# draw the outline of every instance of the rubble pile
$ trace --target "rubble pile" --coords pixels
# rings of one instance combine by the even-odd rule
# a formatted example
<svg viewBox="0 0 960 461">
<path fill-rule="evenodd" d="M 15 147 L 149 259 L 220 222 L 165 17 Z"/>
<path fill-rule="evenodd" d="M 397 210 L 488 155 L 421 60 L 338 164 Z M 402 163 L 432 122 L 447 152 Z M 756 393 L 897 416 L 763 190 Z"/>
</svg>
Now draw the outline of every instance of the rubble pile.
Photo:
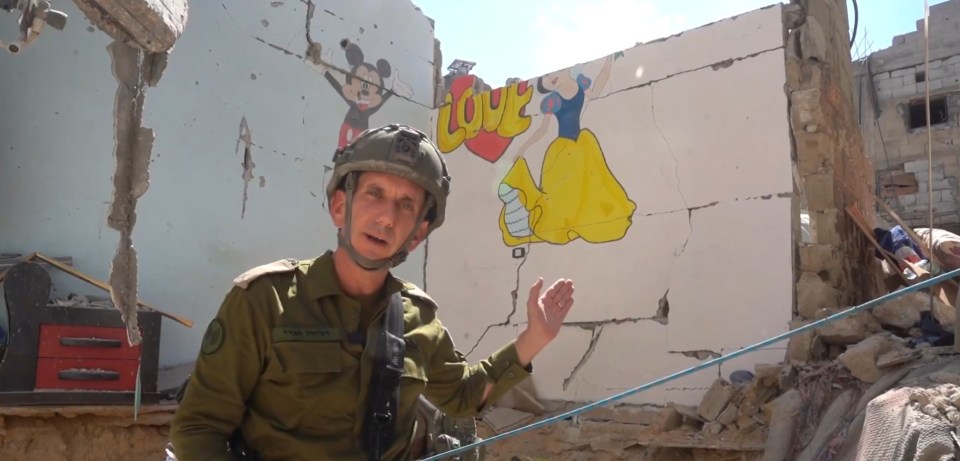
<svg viewBox="0 0 960 461">
<path fill-rule="evenodd" d="M 697 406 L 669 404 L 661 408 L 622 406 L 598 409 L 559 424 L 551 425 L 487 446 L 487 459 L 494 461 L 563 460 L 611 460 L 634 459 L 652 461 L 687 460 L 699 461 L 740 460 L 776 461 L 853 460 L 856 455 L 869 402 L 893 389 L 911 388 L 911 403 L 923 412 L 960 426 L 960 361 L 953 359 L 952 332 L 955 315 L 952 307 L 934 299 L 932 307 L 930 294 L 916 292 L 797 336 L 789 340 L 785 360 L 777 364 L 758 364 L 752 371 L 740 370 L 717 378 Z M 806 310 L 791 327 L 795 328 L 841 311 L 833 306 Z M 533 417 L 493 431 L 489 424 L 480 424 L 482 438 L 527 424 L 533 421 Z M 571 409 L 548 410 L 543 417 Z"/>
</svg>

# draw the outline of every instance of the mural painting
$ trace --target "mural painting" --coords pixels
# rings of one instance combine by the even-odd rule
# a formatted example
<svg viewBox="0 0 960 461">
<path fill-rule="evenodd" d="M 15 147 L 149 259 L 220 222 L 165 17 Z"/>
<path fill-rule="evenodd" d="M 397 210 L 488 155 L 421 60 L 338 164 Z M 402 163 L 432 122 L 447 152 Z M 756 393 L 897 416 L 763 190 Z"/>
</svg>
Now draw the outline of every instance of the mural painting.
<svg viewBox="0 0 960 461">
<path fill-rule="evenodd" d="M 340 129 L 338 147 L 343 147 L 362 132 L 370 127 L 370 117 L 374 114 L 395 94 L 408 99 L 413 97 L 413 92 L 409 85 L 399 79 L 399 72 L 385 59 L 378 59 L 375 64 L 366 62 L 364 54 L 360 47 L 354 43 L 348 42 L 342 45 L 350 69 L 345 78 L 345 83 L 341 84 L 325 65 L 323 69 L 324 76 L 333 88 L 347 104 L 348 110 Z M 332 50 L 324 48 L 325 53 L 322 57 L 322 62 L 330 63 Z M 388 89 L 387 82 L 393 74 L 393 78 Z"/>
<path fill-rule="evenodd" d="M 465 75 L 453 81 L 438 114 L 437 144 L 442 153 L 449 153 L 463 145 L 472 153 L 489 162 L 494 163 L 505 153 L 513 138 L 525 132 L 531 123 L 531 117 L 525 114 L 525 108 L 532 98 L 533 92 L 527 82 L 516 83 L 506 87 L 476 94 L 476 77 L 472 75 Z"/>
<path fill-rule="evenodd" d="M 581 116 L 586 100 L 597 99 L 608 80 L 614 56 L 608 56 L 594 81 L 583 73 L 580 66 L 555 72 L 538 78 L 536 86 L 538 92 L 545 95 L 540 104 L 542 116 L 540 126 L 519 149 L 513 165 L 500 184 L 498 193 L 503 205 L 498 221 L 506 246 L 543 242 L 562 245 L 578 238 L 591 243 L 611 242 L 623 238 L 631 224 L 636 206 L 609 168 L 597 137 L 590 129 L 581 127 Z M 530 147 L 549 134 L 555 136 L 547 148 L 543 159 L 539 183 L 533 178 L 525 156 Z"/>
<path fill-rule="evenodd" d="M 631 225 L 636 206 L 609 168 L 597 137 L 590 129 L 581 127 L 581 119 L 585 103 L 598 97 L 607 83 L 614 59 L 623 55 L 618 53 L 606 59 L 594 80 L 584 74 L 582 65 L 545 75 L 536 80 L 536 91 L 543 95 L 540 105 L 542 115 L 540 125 L 518 149 L 512 166 L 499 185 L 497 194 L 503 204 L 498 219 L 504 243 L 509 247 L 542 242 L 563 245 L 578 238 L 591 243 L 611 242 L 623 238 Z M 495 163 L 506 153 L 514 138 L 526 132 L 532 123 L 532 117 L 526 114 L 526 106 L 532 99 L 534 86 L 525 81 L 479 94 L 475 94 L 476 76 L 466 75 L 453 81 L 444 103 L 438 110 L 436 143 L 442 152 L 449 153 L 462 146 L 481 159 Z M 525 153 L 548 134 L 554 137 L 545 151 L 539 182 L 533 177 Z"/>
</svg>

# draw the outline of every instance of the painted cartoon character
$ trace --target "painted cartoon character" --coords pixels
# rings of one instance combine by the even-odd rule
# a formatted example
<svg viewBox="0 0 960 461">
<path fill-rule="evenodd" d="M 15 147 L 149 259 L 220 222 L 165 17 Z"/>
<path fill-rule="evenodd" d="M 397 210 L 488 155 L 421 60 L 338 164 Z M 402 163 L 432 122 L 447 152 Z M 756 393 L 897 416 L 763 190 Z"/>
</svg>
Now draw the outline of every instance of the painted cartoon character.
<svg viewBox="0 0 960 461">
<path fill-rule="evenodd" d="M 520 148 L 515 162 L 499 185 L 498 194 L 504 204 L 499 220 L 504 242 L 509 246 L 540 242 L 563 245 L 579 237 L 592 244 L 620 240 L 631 225 L 636 206 L 609 169 L 597 138 L 589 128 L 581 128 L 581 115 L 586 99 L 597 99 L 609 76 L 613 55 L 605 60 L 594 83 L 577 68 L 555 72 L 537 79 L 537 91 L 546 95 L 541 102 L 542 121 L 540 126 Z M 557 122 L 557 136 L 548 146 L 542 164 L 539 185 L 532 176 L 524 155 L 525 151 L 545 136 L 552 127 L 554 118 Z"/>
<path fill-rule="evenodd" d="M 335 90 L 347 104 L 349 108 L 340 130 L 338 147 L 343 147 L 363 131 L 369 128 L 369 120 L 397 90 L 401 96 L 412 97 L 412 91 L 395 77 L 390 89 L 386 89 L 386 81 L 394 71 L 386 59 L 378 59 L 375 65 L 366 62 L 361 48 L 356 44 L 346 41 L 342 44 L 350 69 L 342 86 L 324 65 L 324 76 Z M 330 62 L 329 57 L 325 56 L 323 61 Z"/>
</svg>

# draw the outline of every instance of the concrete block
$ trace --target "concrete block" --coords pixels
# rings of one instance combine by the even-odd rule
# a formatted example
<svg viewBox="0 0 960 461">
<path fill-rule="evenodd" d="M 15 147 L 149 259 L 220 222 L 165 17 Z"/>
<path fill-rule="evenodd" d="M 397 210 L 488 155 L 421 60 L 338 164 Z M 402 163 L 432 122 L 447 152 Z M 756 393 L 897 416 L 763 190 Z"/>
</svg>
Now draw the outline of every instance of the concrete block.
<svg viewBox="0 0 960 461">
<path fill-rule="evenodd" d="M 949 181 L 945 179 L 934 179 L 932 182 L 933 186 L 933 190 L 939 190 L 948 189 L 952 188 L 952 187 Z"/>
<path fill-rule="evenodd" d="M 810 213 L 811 226 L 816 237 L 815 243 L 828 244 L 834 245 L 838 247 L 844 243 L 840 229 L 840 225 L 841 219 L 845 219 L 845 213 L 835 209 L 829 209 Z"/>
<path fill-rule="evenodd" d="M 928 69 L 932 71 L 932 70 L 939 69 L 943 66 L 944 62 L 944 60 L 936 60 L 938 61 L 933 61 L 929 62 L 928 67 Z M 921 67 L 920 71 L 921 69 L 922 71 L 922 65 Z"/>
<path fill-rule="evenodd" d="M 917 199 L 917 195 L 915 194 L 906 194 L 908 195 L 903 195 L 898 197 L 899 200 L 902 205 L 911 205 L 915 204 Z"/>
<path fill-rule="evenodd" d="M 800 28 L 801 32 L 800 41 L 801 53 L 805 59 L 815 59 L 821 62 L 825 62 L 827 55 L 827 39 L 823 28 L 817 18 L 808 15 L 805 22 Z"/>
<path fill-rule="evenodd" d="M 909 83 L 897 88 L 893 88 L 891 92 L 891 96 L 895 98 L 901 97 L 912 96 L 918 94 L 918 85 L 915 83 Z"/>
<path fill-rule="evenodd" d="M 897 77 L 895 78 L 891 78 L 879 79 L 875 80 L 875 85 L 879 91 L 892 89 L 902 87 L 905 83 L 904 77 Z"/>
<path fill-rule="evenodd" d="M 844 294 L 821 279 L 817 273 L 805 271 L 796 285 L 797 309 L 798 314 L 805 319 L 812 320 L 817 319 L 817 313 L 826 308 L 835 308 L 841 305 Z"/>
<path fill-rule="evenodd" d="M 821 172 L 831 168 L 834 164 L 835 152 L 835 143 L 823 133 L 809 133 L 802 131 L 797 134 L 797 146 L 798 168 L 801 174 L 807 174 Z"/>
<path fill-rule="evenodd" d="M 960 214 L 952 214 L 950 215 L 946 215 L 939 217 L 935 217 L 935 221 L 942 224 L 956 224 L 960 223 Z"/>
<path fill-rule="evenodd" d="M 915 68 L 907 68 L 895 70 L 891 72 L 891 77 L 894 78 L 908 76 L 912 77 L 915 72 Z"/>
<path fill-rule="evenodd" d="M 823 273 L 827 274 L 827 281 L 834 286 L 842 286 L 840 282 L 843 272 L 843 261 L 842 254 L 838 248 L 832 245 L 822 244 L 808 244 L 800 247 L 799 252 L 800 270 L 816 274 Z M 803 275 L 801 275 L 801 281 L 803 281 Z"/>
<path fill-rule="evenodd" d="M 927 170 L 927 160 L 918 160 L 904 163 L 904 171 L 916 173 L 923 172 L 925 173 Z"/>
<path fill-rule="evenodd" d="M 955 193 L 953 189 L 949 189 L 945 190 L 939 191 L 936 193 L 940 194 L 940 200 L 943 201 L 956 201 L 956 198 Z"/>
<path fill-rule="evenodd" d="M 809 174 L 804 176 L 804 182 L 808 208 L 811 211 L 820 211 L 835 208 L 834 174 L 831 170 L 825 173 Z"/>
<path fill-rule="evenodd" d="M 915 194 L 916 199 L 914 205 L 923 205 L 925 208 L 930 202 L 930 198 L 928 194 L 925 186 L 922 188 L 918 188 L 918 192 L 919 193 Z"/>
<path fill-rule="evenodd" d="M 957 211 L 958 207 L 956 201 L 947 201 L 934 204 L 934 212 L 937 213 L 949 212 L 953 212 Z"/>
</svg>

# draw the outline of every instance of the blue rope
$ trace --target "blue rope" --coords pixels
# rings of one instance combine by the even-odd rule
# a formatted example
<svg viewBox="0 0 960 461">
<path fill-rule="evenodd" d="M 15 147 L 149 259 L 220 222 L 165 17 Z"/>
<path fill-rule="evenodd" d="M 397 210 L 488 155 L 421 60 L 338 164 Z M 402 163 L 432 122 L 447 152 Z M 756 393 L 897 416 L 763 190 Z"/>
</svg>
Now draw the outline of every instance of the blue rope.
<svg viewBox="0 0 960 461">
<path fill-rule="evenodd" d="M 698 365 L 600 400 L 576 409 L 500 434 L 495 435 L 487 439 L 444 452 L 421 460 L 422 461 L 433 461 L 445 458 L 503 439 L 545 426 L 609 403 L 673 380 L 753 351 L 846 317 L 853 314 L 897 298 L 907 293 L 919 290 L 948 280 L 960 275 L 960 269 L 957 269 L 887 294 L 873 300 L 837 313 L 822 319 L 789 331 L 723 356 L 703 362 Z"/>
</svg>

